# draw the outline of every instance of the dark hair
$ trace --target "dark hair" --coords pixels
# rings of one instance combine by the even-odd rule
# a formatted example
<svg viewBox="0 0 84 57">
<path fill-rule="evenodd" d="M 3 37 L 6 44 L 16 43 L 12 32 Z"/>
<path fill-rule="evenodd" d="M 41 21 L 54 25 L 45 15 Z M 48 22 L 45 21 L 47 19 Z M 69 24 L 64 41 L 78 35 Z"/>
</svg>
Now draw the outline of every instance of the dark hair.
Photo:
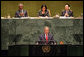
<svg viewBox="0 0 84 57">
<path fill-rule="evenodd" d="M 66 3 L 65 5 L 68 5 L 70 8 L 70 4 Z"/>
<path fill-rule="evenodd" d="M 47 11 L 47 7 L 44 3 L 41 7 L 41 11 L 43 7 L 45 7 L 45 11 Z"/>
</svg>

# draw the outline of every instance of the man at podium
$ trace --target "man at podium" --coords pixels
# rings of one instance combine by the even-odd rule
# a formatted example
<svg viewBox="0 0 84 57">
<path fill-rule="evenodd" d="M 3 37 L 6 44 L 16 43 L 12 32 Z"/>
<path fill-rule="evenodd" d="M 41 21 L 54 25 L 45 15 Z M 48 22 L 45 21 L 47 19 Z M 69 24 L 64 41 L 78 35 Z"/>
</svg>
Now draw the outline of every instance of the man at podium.
<svg viewBox="0 0 84 57">
<path fill-rule="evenodd" d="M 53 44 L 54 43 L 54 39 L 52 34 L 49 33 L 49 28 L 50 27 L 46 26 L 44 28 L 44 34 L 41 34 L 39 37 L 39 41 L 44 44 L 47 44 L 52 43 Z"/>
</svg>

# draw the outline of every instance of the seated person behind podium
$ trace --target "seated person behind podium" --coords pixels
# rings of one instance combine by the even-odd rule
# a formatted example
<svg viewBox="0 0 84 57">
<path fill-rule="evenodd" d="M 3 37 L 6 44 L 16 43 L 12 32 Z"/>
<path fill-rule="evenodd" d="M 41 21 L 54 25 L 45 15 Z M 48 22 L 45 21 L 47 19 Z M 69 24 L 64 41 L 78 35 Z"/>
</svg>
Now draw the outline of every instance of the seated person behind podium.
<svg viewBox="0 0 84 57">
<path fill-rule="evenodd" d="M 19 10 L 15 13 L 15 17 L 27 17 L 28 15 L 26 10 L 23 10 L 23 4 L 20 3 L 19 6 Z"/>
<path fill-rule="evenodd" d="M 48 43 L 50 41 L 54 41 L 53 35 L 49 33 L 49 27 L 45 26 L 47 27 L 44 27 L 44 34 L 42 34 L 39 36 L 39 40 L 42 41 L 46 41 Z"/>
<path fill-rule="evenodd" d="M 41 17 L 49 17 L 50 15 L 49 14 L 49 10 L 48 10 L 46 5 L 44 3 L 41 7 L 41 9 L 38 14 L 40 18 Z"/>
<path fill-rule="evenodd" d="M 68 4 L 65 5 L 65 10 L 63 11 L 61 16 L 69 17 L 73 17 L 73 13 L 71 9 L 70 11 L 70 5 Z"/>
</svg>

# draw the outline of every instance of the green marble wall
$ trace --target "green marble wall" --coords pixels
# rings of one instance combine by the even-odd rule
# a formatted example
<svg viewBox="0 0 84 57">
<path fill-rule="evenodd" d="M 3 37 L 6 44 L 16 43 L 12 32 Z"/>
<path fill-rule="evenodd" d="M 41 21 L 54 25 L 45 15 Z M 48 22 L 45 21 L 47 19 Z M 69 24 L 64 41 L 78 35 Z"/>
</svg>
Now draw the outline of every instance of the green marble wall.
<svg viewBox="0 0 84 57">
<path fill-rule="evenodd" d="M 39 36 L 39 35 L 43 33 L 43 30 L 44 26 L 49 26 L 50 28 L 50 33 L 52 33 L 54 37 L 54 38 L 57 42 L 58 45 L 60 41 L 63 41 L 65 45 L 66 44 L 79 45 L 83 45 L 83 20 L 81 19 L 72 19 L 74 20 L 70 19 L 52 19 L 54 20 L 48 19 L 43 20 L 45 19 L 38 19 L 40 20 L 36 19 L 31 19 L 33 20 L 29 19 L 13 19 L 5 20 L 7 19 L 3 20 L 2 18 L 1 23 L 1 46 L 2 50 L 7 49 L 8 49 L 8 45 L 17 44 L 28 44 L 26 45 L 31 44 L 35 44 L 35 41 L 37 41 Z M 16 44 L 15 42 L 16 40 Z"/>
</svg>

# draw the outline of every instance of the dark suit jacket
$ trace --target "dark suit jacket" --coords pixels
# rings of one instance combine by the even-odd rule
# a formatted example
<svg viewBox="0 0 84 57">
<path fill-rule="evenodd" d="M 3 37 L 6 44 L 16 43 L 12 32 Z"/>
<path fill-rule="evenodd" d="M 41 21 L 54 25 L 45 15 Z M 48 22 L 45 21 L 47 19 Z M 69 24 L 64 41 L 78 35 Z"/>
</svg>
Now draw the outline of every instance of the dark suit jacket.
<svg viewBox="0 0 84 57">
<path fill-rule="evenodd" d="M 15 17 L 21 17 L 23 16 L 19 16 L 20 12 L 20 10 L 18 10 L 17 12 L 16 10 Z M 26 10 L 23 10 L 24 16 L 22 17 L 27 17 L 28 15 Z"/>
<path fill-rule="evenodd" d="M 70 9 L 68 12 L 69 17 L 73 17 L 73 13 Z M 60 16 L 64 16 L 66 12 L 66 10 L 64 10 L 63 12 L 62 10 L 62 15 Z"/>
<path fill-rule="evenodd" d="M 40 10 L 38 15 L 43 17 L 48 16 L 49 18 L 49 11 L 48 10 L 44 13 L 46 14 L 42 14 L 42 11 Z"/>
<path fill-rule="evenodd" d="M 42 34 L 39 36 L 39 40 L 42 41 L 46 41 L 45 34 Z M 54 41 L 53 34 L 52 36 L 49 32 L 48 37 L 48 41 Z"/>
</svg>

